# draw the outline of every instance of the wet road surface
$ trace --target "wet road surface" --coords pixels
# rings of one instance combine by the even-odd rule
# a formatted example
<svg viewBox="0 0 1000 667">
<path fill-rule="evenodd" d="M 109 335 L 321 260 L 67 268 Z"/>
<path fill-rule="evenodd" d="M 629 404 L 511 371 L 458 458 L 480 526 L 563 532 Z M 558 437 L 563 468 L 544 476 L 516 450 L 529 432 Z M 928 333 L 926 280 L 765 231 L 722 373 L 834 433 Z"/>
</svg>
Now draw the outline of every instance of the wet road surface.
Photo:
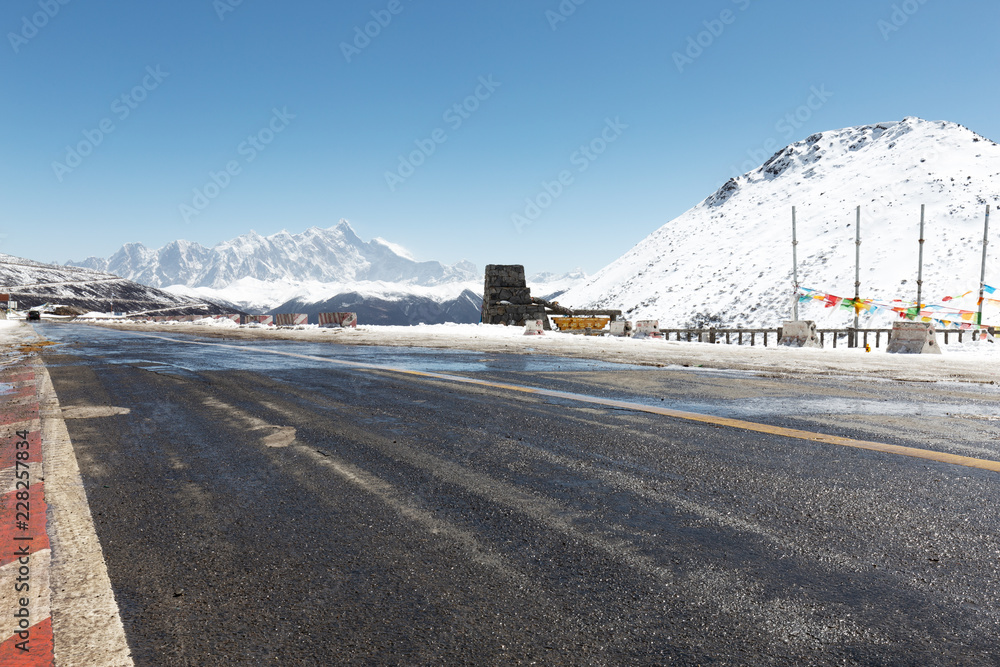
<svg viewBox="0 0 1000 667">
<path fill-rule="evenodd" d="M 776 377 L 760 374 L 676 368 L 652 369 L 544 357 L 288 343 L 237 344 L 247 349 L 204 347 L 93 327 L 45 324 L 35 328 L 56 345 L 44 354 L 67 421 L 136 665 L 521 664 L 996 664 L 995 641 L 1000 629 L 1000 543 L 996 510 L 1000 473 L 432 378 L 263 353 L 260 348 L 411 370 L 425 370 L 664 406 L 1000 461 L 997 387 Z"/>
</svg>

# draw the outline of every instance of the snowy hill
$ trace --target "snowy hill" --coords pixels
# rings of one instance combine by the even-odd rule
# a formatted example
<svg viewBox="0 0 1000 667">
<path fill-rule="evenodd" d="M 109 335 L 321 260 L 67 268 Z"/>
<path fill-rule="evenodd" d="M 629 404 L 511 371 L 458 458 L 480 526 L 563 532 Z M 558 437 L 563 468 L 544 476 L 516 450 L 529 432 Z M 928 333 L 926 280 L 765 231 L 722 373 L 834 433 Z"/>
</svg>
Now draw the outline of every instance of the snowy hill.
<svg viewBox="0 0 1000 667">
<path fill-rule="evenodd" d="M 9 292 L 21 311 L 49 302 L 70 306 L 82 312 L 115 310 L 129 312 L 154 311 L 165 314 L 220 314 L 232 311 L 204 299 L 178 295 L 123 279 L 115 275 L 83 268 L 49 265 L 0 253 L 0 292 Z"/>
<path fill-rule="evenodd" d="M 219 244 L 210 249 L 195 243 L 179 240 L 153 251 L 138 243 L 127 244 L 108 259 L 92 258 L 68 264 L 112 273 L 146 285 L 160 288 L 176 285 L 222 289 L 241 279 L 250 278 L 263 282 L 314 281 L 332 283 L 379 281 L 421 285 L 432 285 L 473 280 L 479 277 L 475 266 L 465 261 L 449 267 L 436 261 L 418 262 L 398 246 L 380 238 L 365 242 L 360 239 L 347 221 L 328 229 L 312 228 L 294 235 L 284 231 L 265 237 L 253 232 Z"/>
<path fill-rule="evenodd" d="M 861 299 L 915 301 L 920 207 L 926 204 L 923 301 L 929 303 L 979 288 L 985 205 L 1000 205 L 1000 146 L 955 123 L 906 118 L 902 121 L 823 132 L 784 148 L 759 168 L 724 184 L 717 192 L 657 230 L 582 285 L 569 289 L 559 300 L 568 307 L 623 308 L 631 319 L 659 318 L 662 326 L 711 325 L 776 326 L 790 317 L 792 290 L 791 207 L 797 206 L 799 283 L 822 293 L 854 297 L 855 208 L 862 206 Z M 813 300 L 800 306 L 800 318 L 816 320 L 825 326 L 844 326 L 853 319 L 853 310 L 825 307 Z M 861 326 L 884 326 L 899 315 L 881 308 L 862 315 Z M 985 283 L 1000 287 L 1000 248 L 994 243 Z M 976 295 L 950 302 L 974 310 Z M 1000 324 L 1000 316 L 986 317 L 983 321 Z M 994 219 L 991 237 L 1000 226 Z"/>
</svg>

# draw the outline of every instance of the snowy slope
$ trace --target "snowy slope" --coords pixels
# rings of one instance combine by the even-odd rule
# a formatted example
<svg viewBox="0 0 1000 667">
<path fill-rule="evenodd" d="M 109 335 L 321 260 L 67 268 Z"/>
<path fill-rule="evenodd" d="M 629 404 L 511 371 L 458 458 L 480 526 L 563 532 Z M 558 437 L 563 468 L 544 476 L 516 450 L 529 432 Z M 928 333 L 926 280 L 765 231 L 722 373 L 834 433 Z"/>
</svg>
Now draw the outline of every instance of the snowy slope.
<svg viewBox="0 0 1000 667">
<path fill-rule="evenodd" d="M 210 249 L 184 240 L 175 241 L 157 250 L 151 250 L 138 243 L 127 244 L 108 259 L 93 258 L 69 264 L 113 273 L 137 282 L 156 287 L 177 285 L 222 289 L 246 277 L 266 282 L 350 282 L 373 281 L 394 282 L 427 286 L 479 278 L 476 267 L 468 262 L 447 266 L 435 261 L 417 262 L 401 247 L 381 239 L 365 242 L 360 239 L 347 221 L 343 220 L 331 229 L 311 228 L 295 236 L 285 231 L 265 237 L 253 232 L 219 244 Z"/>
<path fill-rule="evenodd" d="M 659 318 L 662 326 L 714 323 L 718 325 L 773 326 L 790 317 L 792 288 L 791 207 L 797 206 L 799 281 L 803 286 L 844 297 L 854 297 L 855 207 L 862 206 L 861 298 L 915 301 L 918 260 L 918 235 L 921 203 L 926 205 L 923 300 L 926 304 L 979 288 L 985 205 L 1000 205 L 1000 146 L 955 123 L 906 118 L 902 121 L 824 132 L 784 148 L 758 169 L 731 180 L 710 197 L 657 230 L 587 282 L 562 295 L 559 302 L 572 307 L 622 308 L 631 319 Z M 825 326 L 842 326 L 853 320 L 853 311 L 830 308 L 815 301 L 801 304 L 800 318 L 816 320 Z M 1000 248 L 994 242 L 985 282 L 1000 288 Z M 899 317 L 888 310 L 862 314 L 862 325 L 881 326 Z M 974 310 L 976 294 L 950 303 Z M 1000 316 L 987 317 L 983 321 L 1000 323 Z M 994 217 L 992 231 L 1000 230 L 1000 222 Z"/>
</svg>

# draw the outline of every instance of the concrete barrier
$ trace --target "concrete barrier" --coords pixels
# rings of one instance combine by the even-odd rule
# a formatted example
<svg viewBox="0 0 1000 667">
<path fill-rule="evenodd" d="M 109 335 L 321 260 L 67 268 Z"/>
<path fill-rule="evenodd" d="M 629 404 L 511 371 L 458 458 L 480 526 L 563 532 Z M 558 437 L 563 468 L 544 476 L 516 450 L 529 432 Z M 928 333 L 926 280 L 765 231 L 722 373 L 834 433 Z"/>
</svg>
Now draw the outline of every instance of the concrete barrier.
<svg viewBox="0 0 1000 667">
<path fill-rule="evenodd" d="M 631 321 L 625 320 L 617 320 L 609 323 L 609 335 L 617 337 L 628 337 L 632 335 L 633 331 L 633 327 Z"/>
<path fill-rule="evenodd" d="M 902 354 L 941 354 L 942 350 L 936 339 L 936 332 L 932 323 L 914 322 L 895 322 L 886 351 L 887 353 Z"/>
<path fill-rule="evenodd" d="M 631 337 L 635 339 L 643 339 L 647 338 L 654 339 L 664 339 L 663 335 L 659 330 L 659 324 L 658 320 L 640 320 L 635 323 L 635 330 Z"/>
<path fill-rule="evenodd" d="M 353 328 L 357 328 L 357 314 L 353 312 L 339 312 L 335 313 L 318 313 L 318 322 L 320 327 L 332 327 Z"/>
<path fill-rule="evenodd" d="M 251 315 L 246 318 L 246 324 L 259 324 L 271 326 L 275 324 L 273 315 Z"/>
<path fill-rule="evenodd" d="M 543 320 L 537 319 L 530 319 L 525 321 L 525 328 L 524 335 L 544 335 L 544 324 Z"/>
<path fill-rule="evenodd" d="M 782 326 L 781 336 L 778 344 L 784 346 L 806 348 L 823 348 L 817 333 L 815 321 L 805 321 L 785 321 Z"/>
<path fill-rule="evenodd" d="M 285 313 L 274 315 L 274 324 L 278 326 L 295 326 L 308 324 L 308 315 L 296 313 L 293 314 Z"/>
</svg>

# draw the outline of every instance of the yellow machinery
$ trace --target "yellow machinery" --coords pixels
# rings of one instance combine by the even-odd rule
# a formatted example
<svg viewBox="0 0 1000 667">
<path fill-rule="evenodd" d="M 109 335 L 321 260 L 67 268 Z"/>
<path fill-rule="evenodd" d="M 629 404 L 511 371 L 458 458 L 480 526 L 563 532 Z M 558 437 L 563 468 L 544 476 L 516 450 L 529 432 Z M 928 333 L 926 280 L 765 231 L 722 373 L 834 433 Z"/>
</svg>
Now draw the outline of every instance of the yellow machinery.
<svg viewBox="0 0 1000 667">
<path fill-rule="evenodd" d="M 576 334 L 595 335 L 602 335 L 611 318 L 609 317 L 574 317 L 567 316 L 563 317 L 553 317 L 551 318 L 559 331 Z"/>
</svg>

